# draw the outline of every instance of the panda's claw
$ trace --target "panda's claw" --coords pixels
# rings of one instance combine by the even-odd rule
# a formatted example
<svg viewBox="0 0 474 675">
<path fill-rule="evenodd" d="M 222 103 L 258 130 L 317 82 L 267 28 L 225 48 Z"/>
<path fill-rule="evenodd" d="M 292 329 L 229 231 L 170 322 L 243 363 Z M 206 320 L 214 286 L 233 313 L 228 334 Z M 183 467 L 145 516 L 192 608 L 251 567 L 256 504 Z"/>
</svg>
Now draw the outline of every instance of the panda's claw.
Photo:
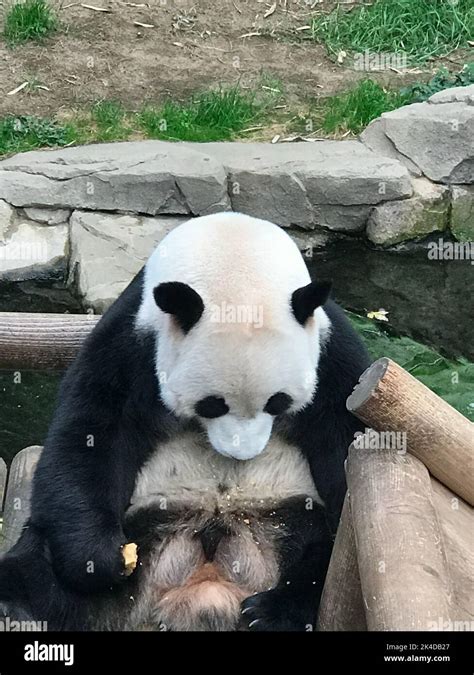
<svg viewBox="0 0 474 675">
<path fill-rule="evenodd" d="M 241 613 L 242 618 L 241 623 L 243 629 L 262 632 L 267 631 L 304 631 L 305 622 L 303 616 L 300 616 L 298 610 L 295 613 L 291 596 L 286 592 L 276 588 L 271 590 L 258 593 L 245 599 L 242 604 Z"/>
</svg>

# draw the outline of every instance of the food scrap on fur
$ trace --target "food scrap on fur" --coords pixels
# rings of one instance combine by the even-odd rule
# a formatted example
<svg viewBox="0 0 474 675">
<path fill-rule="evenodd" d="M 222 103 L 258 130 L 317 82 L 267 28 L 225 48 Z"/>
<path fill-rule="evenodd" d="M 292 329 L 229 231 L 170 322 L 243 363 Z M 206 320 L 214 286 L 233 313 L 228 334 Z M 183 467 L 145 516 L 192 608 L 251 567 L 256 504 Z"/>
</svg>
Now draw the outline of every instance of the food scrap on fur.
<svg viewBox="0 0 474 675">
<path fill-rule="evenodd" d="M 128 576 L 134 571 L 137 565 L 138 556 L 137 555 L 137 545 L 134 543 L 129 543 L 123 546 L 122 553 L 124 559 L 125 567 L 125 575 Z"/>
</svg>

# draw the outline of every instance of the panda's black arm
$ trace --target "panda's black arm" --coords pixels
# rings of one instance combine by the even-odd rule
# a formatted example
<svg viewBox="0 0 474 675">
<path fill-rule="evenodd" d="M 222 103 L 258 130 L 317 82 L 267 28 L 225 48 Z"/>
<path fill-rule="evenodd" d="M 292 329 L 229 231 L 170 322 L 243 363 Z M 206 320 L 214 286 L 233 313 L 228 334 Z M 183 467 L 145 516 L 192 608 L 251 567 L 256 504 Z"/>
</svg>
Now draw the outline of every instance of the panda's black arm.
<svg viewBox="0 0 474 675">
<path fill-rule="evenodd" d="M 279 550 L 281 574 L 278 584 L 272 590 L 261 592 L 246 599 L 242 605 L 242 614 L 243 625 L 252 630 L 263 631 L 315 630 L 317 612 L 333 545 L 333 539 L 328 528 L 326 516 L 323 507 L 314 502 L 308 510 L 308 497 L 288 502 L 282 509 L 276 509 L 276 515 L 281 518 L 288 535 L 282 539 Z"/>
<path fill-rule="evenodd" d="M 330 301 L 323 306 L 331 322 L 330 338 L 322 350 L 318 368 L 318 388 L 311 404 L 295 416 L 289 432 L 289 439 L 300 447 L 309 462 L 313 478 L 321 498 L 325 504 L 331 529 L 335 534 L 341 513 L 346 487 L 344 464 L 349 446 L 354 439 L 355 433 L 364 429 L 364 424 L 346 410 L 346 401 L 364 370 L 370 365 L 371 359 L 360 338 L 350 324 L 341 308 Z"/>
<path fill-rule="evenodd" d="M 93 330 L 64 379 L 58 397 L 58 403 L 33 483 L 31 523 L 43 533 L 50 546 L 53 564 L 59 576 L 75 589 L 90 590 L 103 587 L 120 579 L 124 567 L 119 547 L 126 542 L 122 529 L 122 518 L 130 499 L 137 473 L 152 446 L 154 434 L 159 432 L 151 424 L 150 420 L 159 425 L 161 411 L 154 369 L 152 338 L 141 338 L 134 332 L 134 318 L 140 302 L 143 276 L 141 272 Z"/>
</svg>

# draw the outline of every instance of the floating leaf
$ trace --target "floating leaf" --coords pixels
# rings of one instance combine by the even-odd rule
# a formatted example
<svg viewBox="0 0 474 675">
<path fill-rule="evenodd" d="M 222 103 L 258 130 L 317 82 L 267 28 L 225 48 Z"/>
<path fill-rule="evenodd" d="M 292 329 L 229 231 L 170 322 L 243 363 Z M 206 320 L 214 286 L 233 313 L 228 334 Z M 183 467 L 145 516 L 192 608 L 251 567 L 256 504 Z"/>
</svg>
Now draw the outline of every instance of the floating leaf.
<svg viewBox="0 0 474 675">
<path fill-rule="evenodd" d="M 367 313 L 367 318 L 371 319 L 375 319 L 379 321 L 383 321 L 388 322 L 388 317 L 387 319 L 388 312 L 382 308 L 378 309 L 380 310 L 375 311 L 371 311 Z"/>
</svg>

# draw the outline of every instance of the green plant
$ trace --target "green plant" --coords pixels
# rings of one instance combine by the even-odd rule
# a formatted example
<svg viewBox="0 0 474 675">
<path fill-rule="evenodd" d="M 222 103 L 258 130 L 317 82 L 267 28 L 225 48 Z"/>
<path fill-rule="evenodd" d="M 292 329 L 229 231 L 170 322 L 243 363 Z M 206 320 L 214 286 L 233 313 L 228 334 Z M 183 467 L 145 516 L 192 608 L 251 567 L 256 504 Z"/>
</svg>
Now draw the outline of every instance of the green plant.
<svg viewBox="0 0 474 675">
<path fill-rule="evenodd" d="M 267 72 L 263 71 L 260 76 L 259 87 L 266 92 L 270 91 L 277 100 L 284 92 L 284 87 L 282 82 L 277 76 L 272 73 Z M 268 96 L 265 97 L 268 99 Z"/>
<path fill-rule="evenodd" d="M 48 146 L 52 147 L 65 145 L 70 142 L 72 129 L 55 121 L 46 118 L 42 118 L 34 116 L 8 116 L 0 120 L 0 154 L 5 154 L 15 152 L 21 152 L 35 148 Z"/>
<path fill-rule="evenodd" d="M 375 0 L 373 3 L 356 7 L 349 12 L 339 6 L 329 14 L 319 14 L 312 19 L 311 28 L 311 38 L 326 45 L 329 52 L 335 55 L 341 50 L 356 52 L 363 52 L 367 50 L 374 53 L 406 53 L 408 60 L 421 62 L 435 56 L 444 56 L 463 45 L 474 35 L 474 3 L 470 0 Z"/>
<path fill-rule="evenodd" d="M 355 134 L 359 133 L 374 119 L 378 117 L 384 112 L 398 108 L 408 102 L 408 96 L 385 89 L 373 80 L 367 79 L 361 81 L 350 91 L 324 99 L 321 111 L 321 129 L 327 133 L 341 133 L 349 131 Z"/>
<path fill-rule="evenodd" d="M 445 67 L 438 70 L 432 78 L 426 83 L 416 83 L 400 90 L 401 96 L 407 96 L 410 102 L 421 102 L 426 100 L 435 93 L 451 87 L 467 86 L 474 83 L 474 61 L 465 65 L 462 70 L 457 73 L 451 73 Z"/>
<path fill-rule="evenodd" d="M 20 43 L 29 40 L 37 40 L 43 38 L 54 31 L 58 28 L 58 20 L 55 13 L 46 0 L 25 0 L 22 2 L 16 2 L 10 6 L 6 13 L 4 25 L 4 36 L 7 41 L 12 44 Z"/>
</svg>

